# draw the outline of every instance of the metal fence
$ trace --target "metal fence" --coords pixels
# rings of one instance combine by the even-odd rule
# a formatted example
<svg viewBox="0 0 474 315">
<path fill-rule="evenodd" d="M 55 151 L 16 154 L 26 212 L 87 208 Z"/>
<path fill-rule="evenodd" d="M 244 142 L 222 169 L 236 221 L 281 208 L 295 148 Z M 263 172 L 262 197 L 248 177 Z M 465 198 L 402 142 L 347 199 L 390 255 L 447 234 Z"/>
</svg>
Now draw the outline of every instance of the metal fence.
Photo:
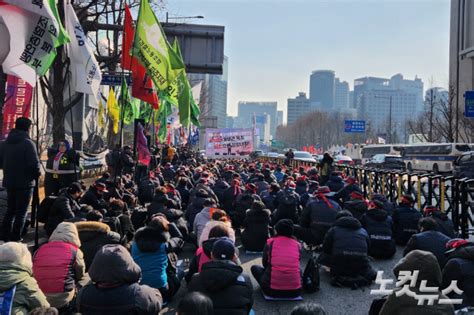
<svg viewBox="0 0 474 315">
<path fill-rule="evenodd" d="M 365 196 L 369 196 L 376 193 L 384 194 L 391 202 L 399 202 L 403 194 L 410 194 L 415 197 L 416 201 L 415 207 L 420 210 L 427 206 L 436 206 L 442 211 L 450 215 L 457 230 L 464 239 L 470 236 L 468 235 L 474 234 L 474 179 L 460 179 L 449 176 L 438 175 L 429 173 L 403 172 L 391 170 L 385 170 L 366 168 L 360 166 L 336 165 L 336 169 L 340 170 L 347 176 L 352 176 L 357 179 Z M 293 160 L 290 165 L 294 169 L 315 167 L 316 163 Z M 271 162 L 283 164 L 283 160 L 274 158 L 260 157 L 261 161 Z"/>
</svg>

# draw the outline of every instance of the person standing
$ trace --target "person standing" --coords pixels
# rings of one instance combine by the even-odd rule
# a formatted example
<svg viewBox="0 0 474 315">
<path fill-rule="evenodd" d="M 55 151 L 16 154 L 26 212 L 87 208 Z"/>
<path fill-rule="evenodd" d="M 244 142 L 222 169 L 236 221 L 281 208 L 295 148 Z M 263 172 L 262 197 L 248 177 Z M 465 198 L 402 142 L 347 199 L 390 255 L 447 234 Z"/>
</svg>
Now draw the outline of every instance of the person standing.
<svg viewBox="0 0 474 315">
<path fill-rule="evenodd" d="M 22 232 L 25 224 L 28 206 L 31 200 L 35 183 L 41 174 L 40 169 L 40 162 L 35 143 L 28 137 L 32 122 L 28 118 L 20 117 L 15 121 L 15 128 L 11 130 L 6 140 L 0 149 L 0 166 L 3 170 L 3 186 L 7 189 L 8 197 L 8 208 L 3 221 L 2 230 L 3 231 L 2 240 L 7 241 L 20 241 Z"/>
<path fill-rule="evenodd" d="M 61 189 L 68 187 L 71 184 L 79 179 L 79 156 L 73 148 L 71 148 L 69 143 L 66 139 L 58 143 L 57 147 L 48 148 L 48 159 L 46 164 L 45 185 L 45 192 L 46 196 L 54 195 L 58 195 Z"/>
<path fill-rule="evenodd" d="M 321 186 L 325 185 L 333 171 L 333 166 L 334 160 L 328 152 L 324 153 L 323 158 L 320 163 L 320 170 L 321 168 L 320 175 L 320 179 L 319 183 Z"/>
</svg>

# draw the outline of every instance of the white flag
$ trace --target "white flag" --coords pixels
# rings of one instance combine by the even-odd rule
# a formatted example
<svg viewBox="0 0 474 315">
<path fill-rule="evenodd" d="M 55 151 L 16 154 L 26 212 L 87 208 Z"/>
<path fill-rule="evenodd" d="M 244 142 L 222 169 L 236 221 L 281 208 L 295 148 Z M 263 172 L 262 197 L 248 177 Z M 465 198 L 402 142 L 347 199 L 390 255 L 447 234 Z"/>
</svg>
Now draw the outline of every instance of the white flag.
<svg viewBox="0 0 474 315">
<path fill-rule="evenodd" d="M 380 137 L 378 137 L 378 144 L 386 144 L 386 140 L 384 138 Z"/>
<path fill-rule="evenodd" d="M 56 48 L 69 40 L 57 19 L 55 2 L 52 8 L 48 2 L 33 0 L 28 1 L 24 0 L 0 0 L 0 24 L 4 24 L 9 34 L 9 42 L 6 34 L 2 34 L 2 45 L 8 49 L 5 59 L 1 60 L 2 66 L 5 73 L 18 77 L 26 81 L 31 85 L 34 86 L 36 82 L 36 75 L 42 76 L 47 72 L 56 56 Z"/>
<path fill-rule="evenodd" d="M 200 103 L 201 92 L 203 83 L 202 84 L 202 80 L 201 82 L 192 87 L 192 94 L 194 99 L 197 105 L 198 104 Z"/>
<path fill-rule="evenodd" d="M 99 65 L 94 55 L 93 50 L 71 4 L 67 3 L 65 10 L 66 29 L 71 36 L 71 41 L 68 45 L 68 54 L 71 60 L 71 69 L 73 77 L 74 87 L 75 91 L 82 93 L 93 95 L 98 98 L 100 84 L 101 82 L 102 76 Z"/>
</svg>

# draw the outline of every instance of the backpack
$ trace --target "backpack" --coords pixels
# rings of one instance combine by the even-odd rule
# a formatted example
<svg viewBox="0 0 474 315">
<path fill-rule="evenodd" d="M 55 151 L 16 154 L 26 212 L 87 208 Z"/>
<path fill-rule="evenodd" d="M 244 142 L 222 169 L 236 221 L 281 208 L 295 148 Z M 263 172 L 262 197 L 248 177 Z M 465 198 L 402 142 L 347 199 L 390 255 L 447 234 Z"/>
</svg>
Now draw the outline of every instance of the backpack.
<svg viewBox="0 0 474 315">
<path fill-rule="evenodd" d="M 303 287 L 305 291 L 309 293 L 313 293 L 319 290 L 320 288 L 320 275 L 319 270 L 320 266 L 317 260 L 313 255 L 308 261 L 305 267 L 303 274 Z"/>
<path fill-rule="evenodd" d="M 51 208 L 57 198 L 57 196 L 52 196 L 52 195 L 44 198 L 40 204 L 38 208 L 37 217 L 38 222 L 42 223 L 46 223 L 48 219 L 50 211 Z"/>
<path fill-rule="evenodd" d="M 3 292 L 0 292 L 0 314 L 3 315 L 10 315 L 12 311 L 14 298 L 15 293 L 16 289 L 16 286 L 13 286 L 13 287 Z"/>
</svg>

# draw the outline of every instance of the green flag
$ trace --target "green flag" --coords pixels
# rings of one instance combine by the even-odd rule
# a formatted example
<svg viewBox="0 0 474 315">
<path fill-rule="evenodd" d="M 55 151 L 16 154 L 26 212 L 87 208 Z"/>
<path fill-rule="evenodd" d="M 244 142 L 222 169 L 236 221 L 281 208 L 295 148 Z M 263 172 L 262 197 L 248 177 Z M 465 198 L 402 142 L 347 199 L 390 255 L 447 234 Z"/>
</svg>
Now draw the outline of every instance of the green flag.
<svg viewBox="0 0 474 315">
<path fill-rule="evenodd" d="M 140 118 L 140 114 L 141 100 L 139 99 L 133 98 L 131 102 L 133 115 L 134 119 L 138 119 Z"/>
<path fill-rule="evenodd" d="M 132 55 L 138 58 L 141 63 L 143 64 L 158 90 L 164 91 L 177 77 L 184 69 L 184 65 L 182 61 L 170 47 L 165 35 L 158 20 L 153 12 L 148 0 L 141 0 L 134 41 L 132 49 Z"/>
<path fill-rule="evenodd" d="M 158 137 L 161 143 L 165 142 L 167 134 L 167 119 L 172 113 L 172 104 L 167 101 L 168 100 L 160 99 L 160 107 L 158 111 L 158 120 L 160 124 L 160 128 L 158 133 Z"/>
<path fill-rule="evenodd" d="M 148 103 L 142 101 L 140 104 L 140 113 L 139 118 L 144 120 L 146 122 L 144 123 L 149 123 L 150 118 L 152 114 L 153 109 L 151 105 Z"/>
<path fill-rule="evenodd" d="M 202 83 L 195 86 L 189 91 L 190 95 L 190 110 L 191 108 L 190 119 L 192 124 L 198 127 L 200 127 L 199 117 L 200 113 L 200 108 L 197 102 L 196 103 L 196 98 L 200 99 L 201 90 L 202 86 Z"/>
<path fill-rule="evenodd" d="M 184 70 L 178 77 L 177 81 L 178 91 L 178 99 L 179 119 L 181 124 L 185 127 L 189 127 L 190 120 L 191 114 L 191 107 L 190 109 L 191 104 L 192 94 L 189 82 L 186 75 Z M 182 56 L 179 44 L 177 39 L 175 38 L 173 45 L 173 49 L 182 61 Z"/>
<path fill-rule="evenodd" d="M 121 120 L 122 118 L 124 124 L 128 125 L 134 122 L 134 112 L 132 102 L 130 98 L 130 96 L 128 86 L 125 79 L 122 80 L 120 103 L 121 113 Z"/>
</svg>

